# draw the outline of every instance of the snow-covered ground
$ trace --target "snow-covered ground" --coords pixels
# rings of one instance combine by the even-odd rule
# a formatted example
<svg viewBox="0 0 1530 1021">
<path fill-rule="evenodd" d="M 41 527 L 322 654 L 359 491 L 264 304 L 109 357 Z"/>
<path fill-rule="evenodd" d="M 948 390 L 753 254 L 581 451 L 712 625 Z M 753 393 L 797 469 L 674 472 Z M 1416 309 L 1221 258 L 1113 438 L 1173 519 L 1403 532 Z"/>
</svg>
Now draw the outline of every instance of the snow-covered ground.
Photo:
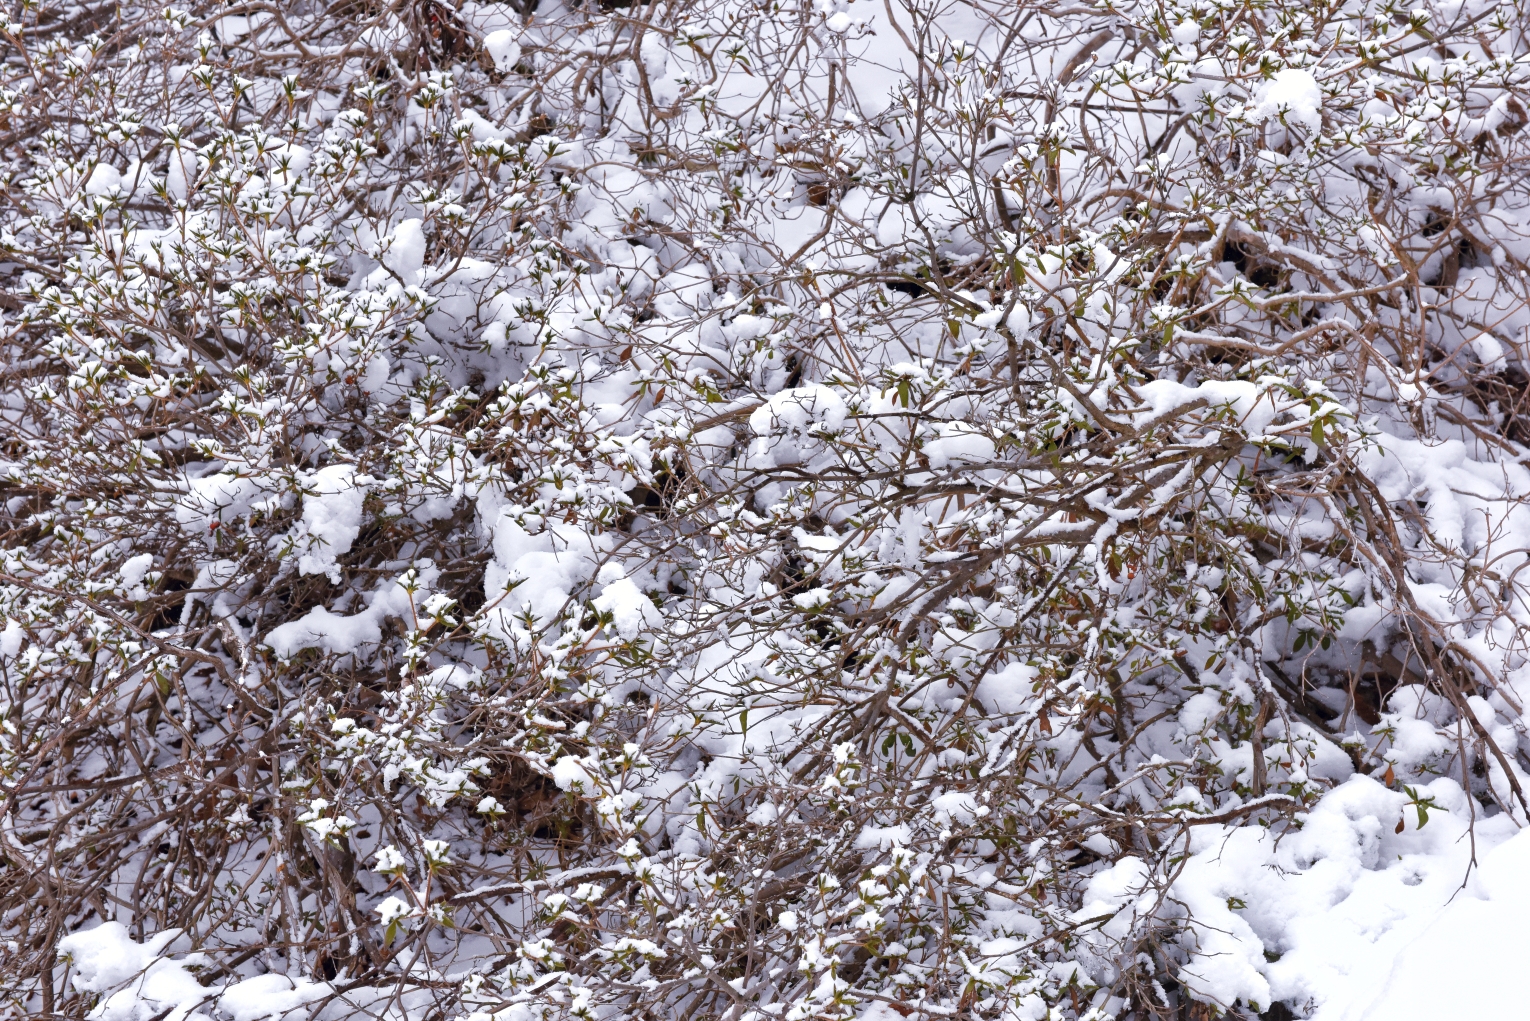
<svg viewBox="0 0 1530 1021">
<path fill-rule="evenodd" d="M 17 1015 L 157 1021 L 383 1017 L 424 1021 L 774 1021 L 1520 1018 L 1530 890 L 1530 569 L 1530 11 L 1494 0 L 1259 2 L 1240 0 L 720 0 L 131 5 L 89 2 L 0 12 L 0 917 L 0 1002 Z"/>
</svg>

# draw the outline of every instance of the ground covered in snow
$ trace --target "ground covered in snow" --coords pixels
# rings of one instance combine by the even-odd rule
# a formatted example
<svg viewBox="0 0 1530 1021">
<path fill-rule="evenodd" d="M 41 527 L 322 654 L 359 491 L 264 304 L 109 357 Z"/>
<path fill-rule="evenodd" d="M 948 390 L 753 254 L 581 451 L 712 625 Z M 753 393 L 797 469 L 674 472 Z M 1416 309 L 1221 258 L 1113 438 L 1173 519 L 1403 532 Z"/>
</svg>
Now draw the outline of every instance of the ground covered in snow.
<svg viewBox="0 0 1530 1021">
<path fill-rule="evenodd" d="M 752 0 L 125 4 L 39 0 L 0 18 L 0 975 L 0 1003 L 19 1016 L 135 1021 L 387 1018 L 403 1021 L 932 1021 L 1515 1020 L 1526 1013 L 1516 968 L 1530 950 L 1530 505 L 1530 12 L 1512 1 L 1182 0 Z"/>
</svg>

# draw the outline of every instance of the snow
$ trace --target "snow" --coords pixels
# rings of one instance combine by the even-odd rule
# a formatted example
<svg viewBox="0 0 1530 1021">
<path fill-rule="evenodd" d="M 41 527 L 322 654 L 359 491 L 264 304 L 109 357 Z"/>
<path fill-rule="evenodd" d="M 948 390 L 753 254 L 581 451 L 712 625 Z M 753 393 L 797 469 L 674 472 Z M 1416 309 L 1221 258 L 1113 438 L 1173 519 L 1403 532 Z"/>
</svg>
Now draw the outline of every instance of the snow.
<svg viewBox="0 0 1530 1021">
<path fill-rule="evenodd" d="M 364 645 L 377 643 L 381 637 L 381 615 L 370 612 L 346 616 L 333 613 L 323 606 L 314 608 L 298 620 L 281 625 L 267 634 L 264 644 L 285 660 L 305 649 L 317 648 L 333 654 L 343 655 L 353 653 Z"/>
<path fill-rule="evenodd" d="M 845 402 L 832 388 L 820 384 L 790 389 L 777 394 L 750 414 L 749 426 L 758 438 L 755 447 L 756 456 L 776 465 L 789 464 L 811 455 L 814 446 L 813 437 L 836 433 L 843 426 L 847 413 Z"/>
<path fill-rule="evenodd" d="M 231 471 L 224 471 L 190 481 L 187 494 L 176 506 L 176 518 L 187 532 L 213 542 L 212 533 L 226 522 L 230 522 L 249 512 L 252 505 L 264 492 L 260 483 L 252 476 Z"/>
<path fill-rule="evenodd" d="M 0 93 L 19 154 L 0 232 L 5 358 L 19 384 L 0 391 L 0 752 L 20 868 L 50 878 L 50 898 L 1 907 L 0 960 L 57 942 L 80 1013 L 110 1021 L 312 1021 L 361 1016 L 627 1021 L 687 1005 L 748 1019 L 947 1017 L 1066 1021 L 1264 1013 L 1277 1001 L 1308 1021 L 1518 1017 L 1530 898 L 1530 730 L 1530 477 L 1518 391 L 1530 361 L 1525 40 L 1483 0 L 1414 11 L 1431 37 L 1353 6 L 1295 30 L 1286 5 L 1005 4 L 652 5 L 453 3 L 413 16 L 339 6 L 233 16 L 197 0 L 118 48 L 16 18 Z M 733 947 L 749 932 L 747 978 L 713 989 L 707 948 Z M 40 979 L 23 978 L 19 1010 L 42 1009 Z M 219 891 L 214 909 L 200 909 L 183 881 Z M 158 918 L 188 927 L 132 939 Z"/>
<path fill-rule="evenodd" d="M 954 463 L 978 464 L 990 461 L 995 457 L 995 445 L 992 439 L 966 423 L 952 422 L 943 426 L 939 437 L 925 442 L 922 451 L 929 461 L 929 466 L 936 469 L 944 468 Z"/>
<path fill-rule="evenodd" d="M 493 528 L 494 560 L 485 572 L 485 593 L 490 602 L 496 627 L 519 643 L 529 634 L 524 625 L 527 617 L 542 627 L 568 603 L 572 594 L 595 576 L 599 557 L 610 543 L 608 538 L 554 524 L 535 536 L 509 515 L 502 515 Z M 607 602 L 610 613 L 620 609 L 624 626 L 634 627 L 649 619 L 624 586 L 613 592 Z"/>
<path fill-rule="evenodd" d="M 521 52 L 519 41 L 519 33 L 508 29 L 501 29 L 488 33 L 484 38 L 484 47 L 493 61 L 497 70 L 504 72 L 512 70 L 519 60 Z"/>
<path fill-rule="evenodd" d="M 177 930 L 169 930 L 158 934 L 146 943 L 135 942 L 130 938 L 127 927 L 115 921 L 108 921 L 89 929 L 63 937 L 57 944 L 59 957 L 67 958 L 75 971 L 73 982 L 76 988 L 89 992 L 106 992 L 137 976 L 160 957 L 160 952 L 180 934 Z"/>
<path fill-rule="evenodd" d="M 1369 777 L 1357 775 L 1328 794 L 1311 810 L 1301 831 L 1276 842 L 1262 829 L 1208 826 L 1190 832 L 1190 857 L 1173 883 L 1173 909 L 1193 920 L 1181 944 L 1190 956 L 1185 972 L 1197 997 L 1211 1003 L 1287 1001 L 1297 1004 L 1313 1021 L 1432 1018 L 1459 993 L 1455 975 L 1479 976 L 1528 945 L 1516 920 L 1529 904 L 1530 889 L 1519 870 L 1530 861 L 1530 832 L 1519 836 L 1509 819 L 1472 821 L 1459 785 L 1441 777 L 1423 791 L 1437 801 L 1422 827 L 1404 792 L 1388 790 Z M 1112 915 L 1093 939 L 1124 931 L 1133 919 L 1163 908 L 1143 862 L 1129 857 L 1095 878 L 1078 918 Z M 1462 940 L 1468 928 L 1492 922 L 1478 931 L 1504 934 L 1490 949 L 1463 940 L 1456 957 L 1439 953 L 1449 940 Z M 1478 982 L 1475 1002 L 1487 1017 L 1517 1016 L 1512 999 L 1484 994 Z M 1473 839 L 1481 861 L 1480 871 L 1472 868 Z M 1458 970 L 1447 965 L 1457 959 L 1477 962 Z"/>
<path fill-rule="evenodd" d="M 984 676 L 978 685 L 974 695 L 993 713 L 1006 714 L 1018 712 L 1028 705 L 1033 694 L 1033 687 L 1038 673 L 1036 669 L 1024 663 L 1011 663 Z"/>
<path fill-rule="evenodd" d="M 1530 840 L 1530 831 L 1522 831 L 1482 857 L 1481 866 L 1427 924 L 1407 926 L 1410 938 L 1392 940 L 1395 951 L 1372 950 L 1375 959 L 1343 1010 L 1325 1009 L 1314 1015 L 1314 1021 L 1431 1021 L 1444 1017 L 1460 1017 L 1483 1021 L 1508 1021 L 1524 1017 L 1525 1003 L 1510 976 L 1518 975 L 1530 952 Z"/>
<path fill-rule="evenodd" d="M 123 174 L 109 164 L 102 163 L 96 165 L 87 179 L 85 185 L 86 194 L 97 196 L 105 196 L 123 190 Z"/>
<path fill-rule="evenodd" d="M 180 930 L 166 930 L 141 943 L 131 940 L 126 925 L 110 921 L 59 939 L 58 952 L 73 967 L 73 985 L 81 992 L 106 994 L 88 1015 L 94 1021 L 184 1021 L 189 1018 L 208 1020 L 212 1003 L 232 1021 L 262 1021 L 280 1016 L 335 993 L 331 985 L 278 974 L 259 975 L 222 986 L 204 987 L 188 968 L 206 963 L 204 955 L 188 955 L 174 960 L 163 952 L 182 935 Z"/>
<path fill-rule="evenodd" d="M 386 355 L 379 353 L 369 360 L 359 384 L 362 389 L 370 393 L 375 393 L 381 390 L 388 381 L 391 368 L 389 360 Z"/>
<path fill-rule="evenodd" d="M 0 655 L 8 659 L 14 659 L 21 651 L 25 638 L 25 631 L 20 622 L 14 619 L 7 619 L 4 628 L 0 630 Z"/>
<path fill-rule="evenodd" d="M 141 591 L 140 587 L 144 577 L 152 566 L 154 559 L 152 554 L 144 553 L 132 557 L 125 561 L 119 571 L 119 576 L 124 589 L 130 591 Z"/>
<path fill-rule="evenodd" d="M 640 591 L 634 582 L 623 577 L 608 582 L 592 603 L 599 612 L 612 614 L 615 630 L 625 640 L 633 640 L 645 629 L 661 626 L 663 618 L 651 599 Z"/>
<path fill-rule="evenodd" d="M 280 625 L 268 632 L 262 643 L 282 659 L 289 659 L 306 649 L 319 649 L 335 655 L 351 655 L 368 646 L 377 644 L 381 638 L 383 622 L 389 617 L 404 617 L 413 624 L 416 604 L 405 587 L 398 583 L 389 583 L 369 595 L 369 605 L 361 612 L 349 615 L 337 614 L 323 606 L 314 607 L 299 619 Z"/>
<path fill-rule="evenodd" d="M 410 917 L 415 914 L 415 910 L 398 897 L 394 896 L 389 896 L 379 903 L 375 910 L 382 925 L 388 927 L 400 920 Z"/>
<path fill-rule="evenodd" d="M 126 925 L 108 920 L 93 928 L 62 937 L 56 945 L 60 956 L 69 960 L 75 972 L 72 982 L 79 991 L 106 994 L 88 1015 L 94 1021 L 184 1021 L 188 1018 L 205 1019 L 206 1015 L 193 1012 L 213 997 L 185 967 L 202 961 L 198 955 L 175 962 L 161 953 L 182 934 L 179 929 L 166 930 L 139 944 L 131 939 Z"/>
<path fill-rule="evenodd" d="M 338 464 L 320 469 L 309 478 L 304 496 L 302 520 L 291 533 L 290 540 L 299 551 L 298 570 L 301 575 L 323 574 L 338 583 L 339 573 L 337 559 L 349 551 L 360 531 L 366 479 L 360 477 L 352 465 Z"/>
<path fill-rule="evenodd" d="M 1141 425 L 1155 420 L 1196 401 L 1204 401 L 1212 407 L 1227 407 L 1241 426 L 1253 437 L 1261 436 L 1280 408 L 1274 394 L 1254 383 L 1243 381 L 1207 381 L 1191 388 L 1169 379 L 1155 379 L 1141 385 L 1137 391 L 1146 402 L 1147 410 L 1136 415 L 1136 424 Z"/>
<path fill-rule="evenodd" d="M 232 1021 L 263 1021 L 268 1018 L 278 1018 L 305 1005 L 332 995 L 335 990 L 327 983 L 314 982 L 301 978 L 295 979 L 279 974 L 268 974 L 249 978 L 229 986 L 218 996 L 218 1005 L 221 1011 L 229 1015 Z"/>
<path fill-rule="evenodd" d="M 566 755 L 559 758 L 552 766 L 552 777 L 561 790 L 589 794 L 595 792 L 593 779 L 583 760 L 574 756 Z"/>
<path fill-rule="evenodd" d="M 421 284 L 424 278 L 424 263 L 426 252 L 426 240 L 423 228 L 423 221 L 418 218 L 408 218 L 399 223 L 384 243 L 382 262 L 406 287 Z"/>
<path fill-rule="evenodd" d="M 1304 68 L 1289 67 L 1278 71 L 1257 89 L 1247 115 L 1256 122 L 1283 117 L 1289 122 L 1301 123 L 1315 134 L 1320 128 L 1323 94 L 1321 87 L 1312 73 Z"/>
<path fill-rule="evenodd" d="M 870 825 L 863 827 L 856 839 L 855 846 L 863 848 L 875 847 L 885 851 L 893 846 L 904 846 L 912 840 L 912 832 L 906 824 L 897 825 L 882 827 Z"/>
</svg>

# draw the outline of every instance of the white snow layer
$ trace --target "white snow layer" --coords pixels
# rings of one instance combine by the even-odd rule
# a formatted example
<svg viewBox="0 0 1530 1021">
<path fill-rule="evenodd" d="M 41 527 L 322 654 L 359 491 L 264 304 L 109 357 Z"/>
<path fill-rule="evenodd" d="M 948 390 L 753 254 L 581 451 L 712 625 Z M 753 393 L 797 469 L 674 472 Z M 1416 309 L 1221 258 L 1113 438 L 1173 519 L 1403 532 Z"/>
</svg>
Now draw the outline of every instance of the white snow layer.
<svg viewBox="0 0 1530 1021">
<path fill-rule="evenodd" d="M 494 61 L 497 70 L 507 72 L 513 69 L 520 57 L 519 33 L 509 29 L 502 29 L 489 33 L 484 38 L 484 47 Z"/>
<path fill-rule="evenodd" d="M 294 980 L 285 975 L 267 974 L 244 980 L 225 989 L 219 998 L 219 1007 L 235 1021 L 260 1021 L 267 1018 L 280 1017 L 289 1011 L 332 994 L 333 990 L 327 983 L 315 983 L 301 978 Z"/>
<path fill-rule="evenodd" d="M 312 487 L 304 497 L 302 521 L 294 528 L 292 536 L 295 548 L 301 550 L 298 565 L 301 575 L 325 574 L 337 583 L 339 575 L 336 558 L 348 552 L 359 534 L 365 491 L 352 465 L 330 465 L 313 473 L 309 483 Z"/>
<path fill-rule="evenodd" d="M 1286 68 L 1278 72 L 1258 89 L 1248 112 L 1253 121 L 1262 121 L 1284 116 L 1288 123 L 1300 123 L 1315 133 L 1321 126 L 1322 91 L 1312 72 L 1299 68 Z"/>
<path fill-rule="evenodd" d="M 59 940 L 58 955 L 74 967 L 73 986 L 83 993 L 108 993 L 87 1016 L 98 1021 L 209 1021 L 213 1006 L 234 1021 L 264 1021 L 334 994 L 331 985 L 269 973 L 222 986 L 204 987 L 189 969 L 205 962 L 205 954 L 191 954 L 174 959 L 163 953 L 182 933 L 177 929 L 164 931 L 141 943 L 131 940 L 127 927 L 113 920 Z"/>
<path fill-rule="evenodd" d="M 1473 839 L 1468 801 L 1455 781 L 1440 778 L 1416 794 L 1436 804 L 1421 819 L 1412 797 L 1358 775 L 1325 796 L 1309 814 L 1304 828 L 1277 843 L 1262 828 L 1210 826 L 1191 829 L 1190 856 L 1166 899 L 1148 882 L 1143 862 L 1130 856 L 1094 878 L 1079 918 L 1115 915 L 1093 937 L 1103 949 L 1140 913 L 1174 902 L 1189 915 L 1183 943 L 1191 958 L 1184 974 L 1202 998 L 1228 1004 L 1239 995 L 1256 1004 L 1291 999 L 1311 1021 L 1519 1021 L 1526 1005 L 1502 977 L 1514 974 L 1530 949 L 1530 832 L 1516 831 L 1506 816 L 1476 820 Z M 270 973 L 221 987 L 203 987 L 189 970 L 203 955 L 167 956 L 164 952 L 181 934 L 171 929 L 138 944 L 121 923 L 108 922 L 61 939 L 58 953 L 73 966 L 73 985 L 82 992 L 107 994 L 89 1016 L 96 1021 L 205 1020 L 215 1009 L 235 1021 L 263 1021 L 334 994 L 332 986 Z M 552 766 L 560 789 L 594 789 L 588 762 L 565 755 Z M 857 848 L 904 842 L 907 827 L 867 828 L 856 840 Z M 939 811 L 955 820 L 970 817 L 978 806 L 965 794 L 940 798 Z M 984 967 L 1002 967 L 1008 941 L 997 940 L 983 947 Z"/>
<path fill-rule="evenodd" d="M 1410 795 L 1358 774 L 1320 799 L 1299 831 L 1277 840 L 1261 827 L 1208 825 L 1189 830 L 1188 858 L 1167 899 L 1151 884 L 1143 861 L 1129 857 L 1093 878 L 1079 919 L 1114 916 L 1090 937 L 1104 950 L 1147 911 L 1180 915 L 1187 928 L 1180 942 L 1190 957 L 1183 975 L 1198 998 L 1211 1002 L 1292 1003 L 1311 1021 L 1432 1021 L 1456 1017 L 1484 1021 L 1525 1017 L 1525 1004 L 1500 981 L 1530 948 L 1530 833 L 1520 832 L 1506 815 L 1472 821 L 1472 808 L 1457 782 L 1443 777 Z M 1415 804 L 1432 802 L 1421 815 Z"/>
<path fill-rule="evenodd" d="M 181 934 L 179 930 L 166 930 L 141 943 L 133 942 L 125 925 L 112 921 L 59 940 L 58 954 L 71 962 L 75 970 L 73 985 L 83 993 L 108 993 L 89 1014 L 98 1021 L 182 1021 L 189 1017 L 204 1018 L 205 1014 L 191 1014 L 211 995 L 185 966 L 200 963 L 201 954 L 176 962 L 160 953 Z"/>
<path fill-rule="evenodd" d="M 1396 927 L 1389 946 L 1362 957 L 1363 969 L 1357 968 L 1349 990 L 1352 1000 L 1339 1009 L 1323 1011 L 1322 1017 L 1377 1021 L 1423 1021 L 1451 1017 L 1490 1021 L 1524 1018 L 1530 1007 L 1512 977 L 1530 956 L 1530 833 L 1523 831 L 1486 855 L 1478 872 L 1443 910 L 1422 926 L 1419 919 Z M 1446 873 L 1437 886 L 1444 887 L 1454 876 Z"/>
<path fill-rule="evenodd" d="M 375 644 L 381 640 L 381 624 L 390 616 L 413 620 L 417 601 L 423 602 L 425 592 L 416 592 L 414 596 L 401 584 L 389 582 L 371 594 L 366 609 L 351 615 L 337 614 L 322 606 L 315 607 L 301 618 L 279 626 L 267 634 L 263 644 L 283 659 L 289 659 L 305 649 L 320 649 L 336 655 L 352 654 L 364 646 Z M 423 578 L 427 583 L 432 574 L 428 571 Z"/>
</svg>

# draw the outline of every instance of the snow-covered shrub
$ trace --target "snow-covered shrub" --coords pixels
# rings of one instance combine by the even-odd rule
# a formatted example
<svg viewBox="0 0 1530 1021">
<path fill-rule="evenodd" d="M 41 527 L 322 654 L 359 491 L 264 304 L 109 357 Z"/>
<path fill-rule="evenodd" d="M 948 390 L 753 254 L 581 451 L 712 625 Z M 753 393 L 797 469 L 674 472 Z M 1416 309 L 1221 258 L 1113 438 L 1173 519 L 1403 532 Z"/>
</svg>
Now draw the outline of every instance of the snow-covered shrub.
<svg viewBox="0 0 1530 1021">
<path fill-rule="evenodd" d="M 1400 946 L 1513 913 L 1529 782 L 1524 744 L 1530 474 L 1526 11 L 1492 2 L 1020 0 L 756 0 L 110 4 L 26 0 L 0 14 L 4 205 L 0 207 L 0 800 L 0 988 L 15 1012 L 89 1018 L 845 1019 L 1340 1016 L 1376 995 Z M 1428 927 L 1479 862 L 1459 913 Z"/>
</svg>

